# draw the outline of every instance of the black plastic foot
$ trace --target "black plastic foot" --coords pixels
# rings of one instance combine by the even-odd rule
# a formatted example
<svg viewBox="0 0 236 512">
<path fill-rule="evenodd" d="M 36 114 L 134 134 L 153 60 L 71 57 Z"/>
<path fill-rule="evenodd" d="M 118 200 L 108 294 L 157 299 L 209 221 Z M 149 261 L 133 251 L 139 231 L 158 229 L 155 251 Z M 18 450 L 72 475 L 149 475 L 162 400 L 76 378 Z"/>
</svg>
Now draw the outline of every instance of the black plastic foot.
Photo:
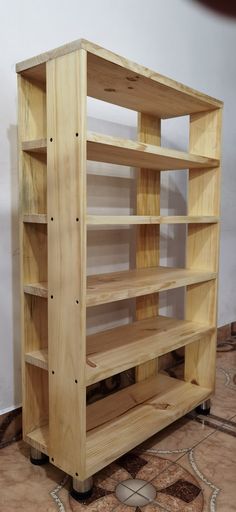
<svg viewBox="0 0 236 512">
<path fill-rule="evenodd" d="M 73 489 L 70 492 L 70 496 L 75 500 L 79 502 L 83 502 L 87 500 L 87 499 L 91 497 L 93 490 L 93 488 L 92 488 L 85 492 L 79 492 Z"/>
<path fill-rule="evenodd" d="M 40 456 L 41 457 L 33 457 L 31 454 L 30 458 L 30 462 L 34 465 L 40 466 L 48 463 L 49 461 L 49 457 L 46 455 L 41 453 Z"/>
<path fill-rule="evenodd" d="M 198 405 L 200 406 L 196 407 L 196 410 L 197 414 L 205 415 L 206 416 L 210 414 L 211 407 L 210 409 L 210 407 L 206 408 L 201 406 L 203 405 Z"/>
</svg>

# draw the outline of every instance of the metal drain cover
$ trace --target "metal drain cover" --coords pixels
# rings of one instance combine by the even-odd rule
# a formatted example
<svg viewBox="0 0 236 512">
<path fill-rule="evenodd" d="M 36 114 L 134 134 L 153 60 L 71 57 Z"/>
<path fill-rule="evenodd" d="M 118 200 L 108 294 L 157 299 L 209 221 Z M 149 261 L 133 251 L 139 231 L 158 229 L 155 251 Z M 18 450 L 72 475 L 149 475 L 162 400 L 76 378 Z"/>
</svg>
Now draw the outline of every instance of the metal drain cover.
<svg viewBox="0 0 236 512">
<path fill-rule="evenodd" d="M 138 479 L 129 479 L 117 485 L 116 490 L 116 496 L 120 502 L 124 503 L 127 505 L 135 507 L 141 507 L 146 505 L 155 499 L 156 495 L 156 490 L 152 484 L 148 483 L 144 480 Z"/>
</svg>

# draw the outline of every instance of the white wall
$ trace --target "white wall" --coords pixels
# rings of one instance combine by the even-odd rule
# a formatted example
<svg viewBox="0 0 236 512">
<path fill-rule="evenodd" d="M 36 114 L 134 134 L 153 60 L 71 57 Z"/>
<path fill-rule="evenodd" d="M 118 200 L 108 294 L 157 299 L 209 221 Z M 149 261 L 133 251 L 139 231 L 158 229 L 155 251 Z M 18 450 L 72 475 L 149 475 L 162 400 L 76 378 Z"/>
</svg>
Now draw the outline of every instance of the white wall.
<svg viewBox="0 0 236 512">
<path fill-rule="evenodd" d="M 236 265 L 235 255 L 236 251 L 236 181 L 235 177 L 236 159 L 236 96 L 235 92 L 236 74 L 235 50 L 236 44 L 236 23 L 216 16 L 189 0 L 121 0 L 117 2 L 109 0 L 33 0 L 1 0 L 0 63 L 1 90 L 0 99 L 0 281 L 0 338 L 1 342 L 0 373 L 0 410 L 20 404 L 19 305 L 17 215 L 16 104 L 16 79 L 14 68 L 16 62 L 81 37 L 89 39 L 116 52 L 218 98 L 225 101 L 223 140 L 222 220 L 219 317 L 218 324 L 222 325 L 236 319 L 235 285 Z M 111 115 L 109 109 L 95 102 L 89 102 L 89 115 L 94 118 L 102 118 L 128 127 L 104 123 L 103 128 L 134 136 L 135 113 L 114 108 Z M 110 234 L 112 249 L 108 248 L 104 233 L 101 252 L 108 266 L 108 250 L 115 267 L 125 268 L 130 257 L 130 241 L 126 231 L 119 233 L 121 246 L 118 250 L 115 234 Z M 172 174 L 165 178 L 172 189 L 170 194 L 166 194 L 163 207 L 175 197 L 174 214 L 185 207 L 185 179 L 178 174 L 174 179 Z M 117 169 L 117 184 L 123 200 L 122 211 L 132 211 L 132 197 L 127 190 L 128 178 L 123 182 Z M 108 321 L 121 321 L 132 313 L 128 305 L 120 304 L 118 308 L 107 307 Z M 163 234 L 163 256 L 171 257 L 174 236 L 183 237 L 183 233 L 170 231 Z M 91 249 L 89 263 L 91 270 L 96 266 L 96 234 L 91 234 Z M 164 142 L 175 145 L 180 143 L 172 137 L 173 126 L 169 123 L 164 130 Z M 113 199 L 115 208 L 119 207 L 114 190 L 114 184 L 102 183 Z M 103 311 L 90 319 L 91 330 L 98 320 L 103 320 Z M 97 195 L 97 189 L 90 181 L 91 206 Z M 180 243 L 175 258 L 181 263 L 183 256 Z M 89 124 L 96 125 L 96 120 L 91 119 Z M 188 141 L 184 135 L 184 144 Z"/>
</svg>

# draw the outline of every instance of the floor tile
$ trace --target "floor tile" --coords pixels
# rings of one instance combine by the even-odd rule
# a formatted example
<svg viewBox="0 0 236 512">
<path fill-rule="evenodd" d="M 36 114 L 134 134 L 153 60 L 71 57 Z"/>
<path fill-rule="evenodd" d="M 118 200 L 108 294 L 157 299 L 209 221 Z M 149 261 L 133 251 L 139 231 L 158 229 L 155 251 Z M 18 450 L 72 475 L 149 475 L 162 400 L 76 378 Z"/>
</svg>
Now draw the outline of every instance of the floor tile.
<svg viewBox="0 0 236 512">
<path fill-rule="evenodd" d="M 216 432 L 197 446 L 192 453 L 180 460 L 180 464 L 194 475 L 197 475 L 197 478 L 203 490 L 205 504 L 204 511 L 221 512 L 235 512 L 235 506 L 236 497 L 235 486 L 236 464 L 236 437 L 220 432 Z"/>
<path fill-rule="evenodd" d="M 227 364 L 221 365 L 218 364 L 216 374 L 216 388 L 215 393 L 212 399 L 211 413 L 222 418 L 232 418 L 236 413 L 236 385 L 235 381 L 236 369 L 236 364 L 235 369 Z"/>
<path fill-rule="evenodd" d="M 174 461 L 181 457 L 185 452 L 185 450 L 192 447 L 210 435 L 214 430 L 208 426 L 197 422 L 187 417 L 184 417 L 179 420 L 151 438 L 151 439 L 144 443 L 141 447 L 152 450 L 157 451 L 158 455 L 169 459 L 170 460 Z"/>
</svg>

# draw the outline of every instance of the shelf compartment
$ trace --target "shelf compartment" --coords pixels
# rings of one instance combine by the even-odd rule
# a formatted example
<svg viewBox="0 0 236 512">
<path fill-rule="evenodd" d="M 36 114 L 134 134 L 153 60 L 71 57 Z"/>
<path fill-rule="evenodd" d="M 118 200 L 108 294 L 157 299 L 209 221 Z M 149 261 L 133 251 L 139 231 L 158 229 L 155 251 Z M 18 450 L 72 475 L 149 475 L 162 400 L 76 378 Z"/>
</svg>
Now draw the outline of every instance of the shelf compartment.
<svg viewBox="0 0 236 512">
<path fill-rule="evenodd" d="M 34 448 L 38 450 L 47 455 L 49 454 L 48 448 L 49 446 L 49 431 L 48 424 L 39 427 L 26 435 L 24 439 L 27 442 Z"/>
<path fill-rule="evenodd" d="M 197 340 L 202 336 L 215 330 L 213 328 L 198 323 L 161 316 L 150 318 L 94 334 L 87 337 L 87 356 L 86 375 L 87 385 L 93 384 L 111 376 L 148 361 L 193 342 Z"/>
<path fill-rule="evenodd" d="M 155 267 L 157 268 L 151 268 L 116 272 L 90 276 L 87 279 L 87 294 L 86 303 L 88 307 L 117 301 L 149 294 L 156 292 L 208 281 L 216 278 L 217 273 L 212 271 L 197 270 L 193 270 L 181 268 Z M 39 283 L 32 283 L 24 285 L 24 292 L 29 294 L 36 295 L 43 297 L 47 297 L 47 282 L 41 282 Z"/>
<path fill-rule="evenodd" d="M 87 386 L 93 384 L 111 376 L 148 361 L 193 342 L 197 340 L 202 336 L 209 333 L 214 332 L 214 328 L 197 323 L 162 316 L 158 316 L 126 325 L 100 332 L 93 335 L 87 336 L 87 354 L 86 377 Z M 28 352 L 25 356 L 25 360 L 32 365 L 38 366 L 46 370 L 48 369 L 48 354 L 47 349 Z"/>
<path fill-rule="evenodd" d="M 88 132 L 87 137 L 87 159 L 89 160 L 109 163 L 127 166 L 138 167 L 142 167 L 157 170 L 177 170 L 193 168 L 194 169 L 218 167 L 220 160 L 198 155 L 186 153 L 184 152 L 125 139 L 116 138 L 111 136 L 98 134 L 99 133 Z M 43 139 L 40 140 L 22 142 L 22 147 L 23 151 L 34 152 L 46 152 L 47 140 Z"/>
<path fill-rule="evenodd" d="M 134 167 L 140 167 L 157 170 L 176 170 L 192 168 L 202 168 L 215 167 L 219 164 L 219 160 L 198 155 L 190 154 L 184 152 L 126 139 L 114 138 L 116 137 L 89 132 L 87 136 L 87 156 L 88 160 L 103 162 Z"/>
<path fill-rule="evenodd" d="M 150 216 L 128 215 L 125 216 L 121 215 L 114 216 L 106 215 L 87 215 L 87 225 L 91 226 L 96 225 L 125 225 L 158 224 L 196 224 L 215 223 L 219 223 L 219 217 L 215 216 Z"/>
<path fill-rule="evenodd" d="M 46 79 L 46 63 L 51 59 L 62 56 L 80 49 L 87 51 L 88 73 L 88 95 L 96 98 L 134 110 L 162 118 L 174 117 L 221 107 L 223 103 L 205 94 L 199 92 L 178 82 L 103 48 L 87 40 L 80 39 L 16 64 L 16 71 L 26 77 L 45 83 Z"/>
<path fill-rule="evenodd" d="M 181 268 L 160 267 L 156 267 L 118 272 L 89 276 L 87 282 L 87 306 L 93 306 L 117 301 L 149 294 L 166 290 L 215 279 L 217 274 L 213 272 L 201 270 L 192 270 Z"/>
<path fill-rule="evenodd" d="M 91 475 L 110 463 L 177 419 L 192 410 L 211 395 L 211 390 L 189 383 L 172 378 L 162 374 L 158 376 L 133 385 L 90 405 L 87 409 L 87 423 L 89 431 L 87 435 L 87 476 Z"/>
<path fill-rule="evenodd" d="M 25 355 L 25 362 L 38 367 L 45 370 L 48 370 L 48 350 L 49 349 L 45 348 L 44 349 L 36 350 L 29 352 L 28 351 Z"/>
<path fill-rule="evenodd" d="M 189 383 L 175 379 L 160 373 L 158 376 L 135 384 L 92 404 L 87 407 L 87 441 L 86 445 L 87 453 L 87 477 L 93 474 L 168 425 L 193 409 L 211 395 L 211 390 Z M 24 437 L 27 442 L 44 453 L 48 454 L 49 440 L 48 424 L 34 430 Z"/>
</svg>

